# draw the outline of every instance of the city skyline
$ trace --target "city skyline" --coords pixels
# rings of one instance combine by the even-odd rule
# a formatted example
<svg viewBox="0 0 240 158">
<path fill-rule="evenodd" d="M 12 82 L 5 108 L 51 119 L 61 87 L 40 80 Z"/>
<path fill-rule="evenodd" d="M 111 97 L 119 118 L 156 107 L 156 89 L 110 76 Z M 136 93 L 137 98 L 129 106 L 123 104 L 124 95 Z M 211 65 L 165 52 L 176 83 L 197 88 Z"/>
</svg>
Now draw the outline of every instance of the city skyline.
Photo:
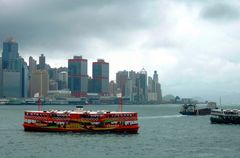
<svg viewBox="0 0 240 158">
<path fill-rule="evenodd" d="M 173 94 L 185 97 L 191 97 L 198 96 L 207 99 L 217 101 L 222 95 L 222 101 L 229 103 L 239 103 L 240 72 L 239 55 L 239 20 L 240 14 L 237 8 L 240 6 L 239 1 L 190 1 L 186 0 L 176 1 L 114 1 L 110 2 L 102 1 L 93 1 L 89 2 L 81 1 L 73 1 L 69 2 L 59 1 L 43 1 L 35 1 L 21 0 L 17 2 L 12 0 L 4 0 L 0 2 L 1 13 L 0 16 L 0 40 L 2 41 L 9 36 L 14 36 L 20 45 L 19 51 L 26 61 L 30 55 L 37 59 L 40 54 L 45 54 L 47 63 L 54 67 L 59 67 L 64 62 L 67 67 L 67 60 L 75 55 L 81 55 L 91 63 L 99 58 L 103 58 L 111 64 L 110 71 L 110 80 L 115 79 L 115 72 L 124 70 L 131 71 L 129 70 L 139 71 L 144 67 L 152 77 L 154 70 L 157 70 L 164 94 Z"/>
</svg>

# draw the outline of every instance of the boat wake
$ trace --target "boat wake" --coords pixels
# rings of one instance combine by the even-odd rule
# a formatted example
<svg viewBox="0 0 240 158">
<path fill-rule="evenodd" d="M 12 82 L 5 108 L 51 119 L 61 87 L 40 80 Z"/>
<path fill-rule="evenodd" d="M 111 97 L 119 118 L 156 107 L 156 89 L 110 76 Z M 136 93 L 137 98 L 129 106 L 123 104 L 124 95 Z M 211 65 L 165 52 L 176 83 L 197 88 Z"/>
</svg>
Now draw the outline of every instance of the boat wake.
<svg viewBox="0 0 240 158">
<path fill-rule="evenodd" d="M 175 118 L 182 117 L 182 115 L 164 115 L 162 116 L 147 116 L 139 117 L 139 119 L 153 119 L 166 118 Z"/>
</svg>

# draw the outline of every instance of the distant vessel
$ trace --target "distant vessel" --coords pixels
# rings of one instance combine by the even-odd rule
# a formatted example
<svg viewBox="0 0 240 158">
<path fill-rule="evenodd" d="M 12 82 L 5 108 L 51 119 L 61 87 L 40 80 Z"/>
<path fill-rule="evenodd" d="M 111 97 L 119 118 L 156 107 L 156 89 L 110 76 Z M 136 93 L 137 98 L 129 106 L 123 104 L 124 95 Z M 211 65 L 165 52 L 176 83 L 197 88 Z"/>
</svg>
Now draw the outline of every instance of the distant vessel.
<svg viewBox="0 0 240 158">
<path fill-rule="evenodd" d="M 222 109 L 215 109 L 213 110 L 212 110 L 210 119 L 211 123 L 216 123 L 233 124 L 240 124 L 240 110 L 236 109 L 229 110 L 229 109 L 224 110 Z"/>
<path fill-rule="evenodd" d="M 77 110 L 67 111 L 54 110 L 46 111 L 25 111 L 24 116 L 24 121 L 23 126 L 25 131 L 34 131 L 57 132 L 69 132 L 67 131 L 76 132 L 109 132 L 132 133 L 138 133 L 139 126 L 138 123 L 138 116 L 137 112 L 127 112 L 101 111 L 84 111 L 82 107 L 77 107 Z"/>
<path fill-rule="evenodd" d="M 211 114 L 211 110 L 214 109 L 218 108 L 217 107 L 216 103 L 214 102 L 209 102 L 206 108 L 197 108 L 195 104 L 186 104 L 182 105 L 182 107 L 180 111 L 181 114 L 184 115 L 209 115 Z"/>
<path fill-rule="evenodd" d="M 10 102 L 9 101 L 8 99 L 7 99 L 0 99 L 0 105 L 4 105 Z"/>
</svg>

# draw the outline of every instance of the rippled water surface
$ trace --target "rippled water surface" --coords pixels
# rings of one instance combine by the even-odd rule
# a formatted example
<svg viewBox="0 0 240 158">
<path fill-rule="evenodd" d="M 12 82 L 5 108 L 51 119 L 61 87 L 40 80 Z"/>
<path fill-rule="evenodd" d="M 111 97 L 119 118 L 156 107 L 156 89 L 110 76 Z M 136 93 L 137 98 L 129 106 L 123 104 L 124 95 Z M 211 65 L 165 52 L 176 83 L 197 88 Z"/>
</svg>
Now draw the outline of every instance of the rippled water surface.
<svg viewBox="0 0 240 158">
<path fill-rule="evenodd" d="M 24 110 L 36 110 L 37 106 L 0 106 L 0 158 L 40 158 L 44 157 L 59 158 L 83 158 L 87 157 L 92 158 L 96 157 L 99 158 L 126 158 L 130 157 L 145 158 L 165 158 L 180 157 L 185 158 L 200 157 L 223 158 L 229 157 L 238 158 L 240 154 L 240 125 L 220 125 L 210 124 L 209 116 L 182 116 L 178 114 L 180 107 L 179 105 L 124 105 L 124 111 L 137 111 L 139 114 L 139 121 L 140 127 L 139 134 L 112 134 L 66 133 L 51 133 L 29 132 L 24 132 L 22 127 Z M 83 108 L 94 110 L 103 109 L 114 110 L 118 109 L 117 105 L 103 105 L 99 106 L 86 106 Z M 44 109 L 74 109 L 74 106 L 45 106 Z"/>
</svg>

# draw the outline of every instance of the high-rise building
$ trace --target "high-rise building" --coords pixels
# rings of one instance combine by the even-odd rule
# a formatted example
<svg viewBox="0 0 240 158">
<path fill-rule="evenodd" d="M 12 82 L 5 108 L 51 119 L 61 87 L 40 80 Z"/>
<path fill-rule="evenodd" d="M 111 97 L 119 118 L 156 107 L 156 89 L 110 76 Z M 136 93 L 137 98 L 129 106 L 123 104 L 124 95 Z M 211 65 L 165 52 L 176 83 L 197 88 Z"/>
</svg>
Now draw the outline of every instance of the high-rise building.
<svg viewBox="0 0 240 158">
<path fill-rule="evenodd" d="M 109 63 L 106 62 L 102 59 L 98 59 L 97 62 L 93 62 L 92 70 L 93 84 L 93 89 L 95 93 L 99 93 L 101 95 L 108 95 L 109 93 Z"/>
<path fill-rule="evenodd" d="M 114 81 L 110 81 L 109 86 L 109 95 L 112 96 L 116 96 L 117 94 L 117 85 Z"/>
<path fill-rule="evenodd" d="M 68 89 L 68 72 L 64 71 L 63 71 L 59 73 L 58 76 L 58 88 L 59 90 L 63 90 L 66 89 L 64 90 Z"/>
<path fill-rule="evenodd" d="M 37 63 L 35 59 L 31 56 L 29 58 L 29 72 L 31 77 L 31 73 L 37 69 Z"/>
<path fill-rule="evenodd" d="M 87 95 L 88 87 L 88 83 L 87 66 L 87 59 L 83 59 L 82 56 L 74 56 L 74 58 L 68 60 L 68 88 L 70 89 L 71 93 L 72 96 L 79 97 L 84 97 Z"/>
<path fill-rule="evenodd" d="M 28 87 L 28 70 L 27 65 L 22 57 L 19 56 L 18 49 L 18 43 L 13 39 L 11 38 L 3 42 L 2 62 L 2 72 L 3 70 L 2 79 L 2 95 L 6 97 L 27 97 Z M 8 92 L 12 89 L 15 83 L 19 84 L 16 88 L 20 86 L 20 91 L 16 90 L 14 93 L 10 93 Z M 13 85 L 9 84 L 9 82 L 7 81 L 11 81 L 13 84 Z M 7 80 L 11 77 L 15 77 L 16 78 L 12 78 L 9 80 Z M 19 74 L 20 76 L 20 83 L 19 80 Z"/>
<path fill-rule="evenodd" d="M 161 84 L 160 85 L 158 75 L 156 70 L 155 69 L 153 77 L 154 85 L 154 90 L 153 91 L 157 93 L 157 102 L 160 103 L 162 102 L 162 97 Z"/>
<path fill-rule="evenodd" d="M 2 91 L 3 83 L 2 82 L 3 78 L 2 65 L 2 57 L 0 57 L 0 98 L 4 97 L 2 95 Z"/>
<path fill-rule="evenodd" d="M 153 79 L 152 77 L 149 77 L 148 82 L 148 101 L 151 102 L 157 103 L 161 103 L 162 99 L 161 84 L 159 82 L 157 71 L 154 71 Z"/>
<path fill-rule="evenodd" d="M 30 92 L 30 96 L 33 97 L 37 93 L 39 93 L 40 96 L 42 96 L 46 97 L 48 93 L 49 87 L 49 78 L 47 70 L 36 70 L 32 72 L 32 76 L 30 80 L 31 87 Z"/>
<path fill-rule="evenodd" d="M 18 47 L 18 43 L 12 38 L 10 38 L 3 42 L 2 63 L 2 68 L 9 71 L 19 71 L 20 68 L 19 63 L 19 58 Z"/>
<path fill-rule="evenodd" d="M 5 70 L 3 70 L 3 77 L 2 96 L 5 97 L 15 97 L 19 98 L 22 97 L 21 80 L 21 74 L 20 72 L 16 72 Z"/>
<path fill-rule="evenodd" d="M 147 100 L 147 71 L 144 69 L 142 69 L 137 75 L 136 82 L 137 92 L 137 96 L 136 101 L 140 103 L 145 103 Z"/>
<path fill-rule="evenodd" d="M 159 83 L 158 79 L 158 75 L 156 70 L 155 69 L 153 77 L 153 81 L 156 83 Z"/>
<path fill-rule="evenodd" d="M 138 93 L 137 89 L 137 85 L 136 83 L 138 74 L 134 71 L 132 70 L 130 71 L 129 72 L 129 78 L 127 84 L 127 86 L 129 90 L 128 89 L 129 93 L 129 97 L 131 102 L 138 102 L 138 98 L 137 91 Z"/>
<path fill-rule="evenodd" d="M 126 85 L 128 80 L 128 71 L 124 71 L 126 70 L 117 72 L 116 77 L 116 82 L 119 89 L 120 87 L 120 90 L 122 94 L 122 96 L 125 96 L 126 89 Z"/>
<path fill-rule="evenodd" d="M 39 62 L 38 69 L 44 70 L 45 68 L 46 70 L 46 59 L 44 55 L 42 53 L 41 56 L 39 58 Z"/>
</svg>

